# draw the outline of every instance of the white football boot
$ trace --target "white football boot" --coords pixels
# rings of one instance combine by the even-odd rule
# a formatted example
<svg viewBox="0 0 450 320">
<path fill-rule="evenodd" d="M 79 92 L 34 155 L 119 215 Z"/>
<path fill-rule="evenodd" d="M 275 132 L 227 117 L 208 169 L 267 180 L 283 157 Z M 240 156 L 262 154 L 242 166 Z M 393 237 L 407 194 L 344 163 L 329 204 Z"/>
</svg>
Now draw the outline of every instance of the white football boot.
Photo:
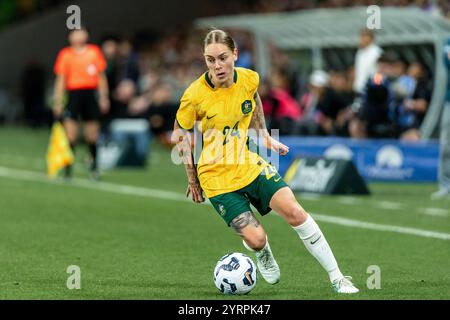
<svg viewBox="0 0 450 320">
<path fill-rule="evenodd" d="M 333 287 L 337 293 L 343 293 L 350 294 L 359 292 L 359 291 L 354 285 L 351 280 L 353 278 L 349 276 L 345 276 L 337 280 L 332 283 Z"/>
<path fill-rule="evenodd" d="M 265 281 L 272 285 L 278 283 L 280 279 L 280 269 L 276 261 L 273 256 L 269 243 L 266 240 L 266 245 L 263 249 L 259 251 L 255 251 L 255 250 L 249 247 L 245 241 L 243 241 L 243 244 L 246 248 L 248 250 L 255 253 L 257 262 L 258 269 Z"/>
</svg>

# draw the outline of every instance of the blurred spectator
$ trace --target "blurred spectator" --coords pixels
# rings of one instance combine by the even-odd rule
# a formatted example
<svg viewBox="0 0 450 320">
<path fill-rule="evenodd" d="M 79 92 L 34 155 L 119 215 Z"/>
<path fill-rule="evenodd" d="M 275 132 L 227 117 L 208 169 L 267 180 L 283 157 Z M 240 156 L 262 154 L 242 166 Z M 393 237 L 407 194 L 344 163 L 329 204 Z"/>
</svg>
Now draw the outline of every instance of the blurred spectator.
<svg viewBox="0 0 450 320">
<path fill-rule="evenodd" d="M 131 79 L 125 79 L 120 82 L 115 91 L 113 95 L 113 104 L 110 112 L 113 119 L 118 118 L 129 118 L 129 112 L 128 110 L 129 104 L 136 95 L 136 85 Z"/>
<path fill-rule="evenodd" d="M 126 89 L 120 91 L 128 95 L 117 97 L 118 101 L 122 104 L 121 113 L 116 115 L 116 118 L 125 119 L 143 119 L 149 122 L 150 129 L 149 136 L 158 136 L 163 144 L 170 144 L 170 135 L 178 106 L 178 104 L 172 100 L 173 94 L 171 86 L 165 83 L 159 82 L 153 86 L 151 91 L 148 91 L 139 96 L 135 96 L 134 87 L 129 79 L 122 82 Z"/>
<path fill-rule="evenodd" d="M 352 112 L 351 111 L 351 105 L 354 99 L 354 93 L 352 89 L 352 82 L 350 82 L 347 76 L 348 71 L 330 71 L 330 88 L 334 91 L 336 103 L 332 112 L 331 113 L 332 117 L 334 120 L 334 134 L 340 136 L 349 136 L 348 127 Z"/>
<path fill-rule="evenodd" d="M 137 83 L 139 76 L 139 71 L 138 54 L 134 49 L 132 44 L 130 40 L 126 39 L 123 39 L 119 42 L 118 47 L 119 61 L 118 80 L 119 82 L 123 80 L 130 80 Z"/>
<path fill-rule="evenodd" d="M 372 31 L 368 29 L 363 29 L 360 33 L 359 48 L 357 51 L 355 58 L 355 79 L 353 88 L 356 93 L 361 94 L 363 91 L 368 79 L 376 72 L 376 63 L 382 52 L 382 49 L 374 43 L 374 35 Z"/>
<path fill-rule="evenodd" d="M 290 94 L 288 90 L 289 84 L 289 80 L 287 72 L 281 69 L 274 70 L 271 76 L 270 83 L 265 83 L 261 91 L 261 96 L 264 112 L 268 120 L 270 130 L 271 129 L 279 129 L 279 135 L 291 135 L 295 133 L 295 128 L 297 127 L 297 123 L 301 117 L 301 111 L 297 102 Z"/>
<path fill-rule="evenodd" d="M 178 103 L 176 103 L 171 99 L 172 95 L 172 91 L 170 87 L 166 84 L 161 83 L 155 89 L 153 93 L 152 100 L 148 112 L 148 116 L 152 133 L 156 136 L 159 136 L 161 140 L 164 144 L 170 144 L 170 134 L 173 128 L 173 125 L 178 107 Z"/>
<path fill-rule="evenodd" d="M 345 112 L 346 107 L 351 103 L 352 97 L 348 92 L 346 86 L 346 77 L 341 73 L 333 71 L 329 74 L 321 70 L 315 70 L 310 77 L 309 86 L 309 90 L 300 100 L 303 113 L 303 117 L 298 126 L 297 133 L 301 135 L 323 136 L 324 135 L 346 135 L 346 121 L 341 121 L 341 114 Z"/>
<path fill-rule="evenodd" d="M 329 83 L 329 75 L 325 72 L 321 70 L 315 70 L 311 75 L 309 81 L 308 87 L 308 91 L 301 97 L 300 102 L 301 109 L 303 113 L 302 118 L 297 128 L 297 133 L 301 135 L 320 135 L 319 131 L 320 127 L 318 124 L 320 121 L 320 114 L 318 106 L 320 102 L 323 98 L 325 94 L 326 89 Z"/>
<path fill-rule="evenodd" d="M 254 69 L 254 65 L 252 53 L 252 46 L 251 48 L 252 40 L 251 35 L 247 33 L 241 32 L 235 32 L 231 34 L 236 43 L 238 50 L 238 59 L 235 64 L 236 67 L 241 67 L 245 68 Z"/>
<path fill-rule="evenodd" d="M 107 63 L 107 67 L 105 71 L 106 76 L 108 81 L 108 85 L 111 93 L 116 89 L 118 82 L 118 52 L 119 54 L 118 39 L 114 36 L 106 36 L 102 42 L 101 47 L 105 58 Z"/>
<path fill-rule="evenodd" d="M 239 49 L 238 59 L 236 63 L 236 67 L 241 67 L 245 68 L 252 69 L 254 68 L 252 55 L 250 51 L 247 47 L 247 45 L 243 44 L 238 47 Z"/>
<path fill-rule="evenodd" d="M 420 63 L 416 62 L 409 66 L 407 73 L 401 76 L 398 81 L 398 86 L 395 90 L 400 90 L 403 97 L 403 99 L 396 107 L 394 118 L 398 133 L 401 139 L 406 140 L 420 140 L 420 126 L 423 120 L 431 98 L 431 93 L 424 78 L 424 68 Z"/>
<path fill-rule="evenodd" d="M 389 113 L 394 102 L 392 88 L 392 82 L 391 78 L 393 74 L 393 58 L 384 53 L 378 60 L 377 67 L 377 71 L 368 81 L 360 100 L 356 100 L 353 106 L 355 115 L 351 120 L 349 126 L 350 135 L 354 138 L 393 138 L 395 135 L 394 125 L 389 118 Z"/>
<path fill-rule="evenodd" d="M 138 54 L 135 52 L 131 43 L 128 39 L 117 40 L 117 37 L 107 37 L 102 44 L 102 48 L 107 62 L 106 74 L 110 88 L 111 108 L 108 121 L 119 118 L 129 118 L 128 110 L 129 104 L 134 97 L 138 94 L 138 82 L 140 74 L 139 67 Z"/>
</svg>

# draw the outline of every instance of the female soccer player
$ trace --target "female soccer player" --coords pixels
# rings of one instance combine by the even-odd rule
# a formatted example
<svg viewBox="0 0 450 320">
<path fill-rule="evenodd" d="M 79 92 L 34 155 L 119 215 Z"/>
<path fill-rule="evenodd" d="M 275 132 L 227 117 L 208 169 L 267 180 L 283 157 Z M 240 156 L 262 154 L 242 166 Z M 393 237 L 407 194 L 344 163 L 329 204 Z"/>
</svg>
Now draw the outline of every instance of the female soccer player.
<svg viewBox="0 0 450 320">
<path fill-rule="evenodd" d="M 104 72 L 106 68 L 106 61 L 98 46 L 88 44 L 88 33 L 86 29 L 74 29 L 69 34 L 69 40 L 70 46 L 62 49 L 59 53 L 55 64 L 54 69 L 56 75 L 54 105 L 54 114 L 56 118 L 60 118 L 64 115 L 64 125 L 71 148 L 74 150 L 78 136 L 79 127 L 78 122 L 81 119 L 84 123 L 84 137 L 88 145 L 92 158 L 91 173 L 91 177 L 95 179 L 99 179 L 97 167 L 97 144 L 100 128 L 100 117 L 101 113 L 108 113 L 110 105 L 107 80 Z M 68 92 L 68 100 L 66 109 L 63 115 L 64 108 L 63 99 L 66 89 Z M 71 167 L 66 167 L 66 177 L 70 177 L 71 173 Z"/>
<path fill-rule="evenodd" d="M 185 165 L 188 180 L 187 197 L 190 193 L 194 202 L 199 203 L 204 202 L 203 192 L 226 223 L 240 235 L 246 248 L 255 253 L 258 268 L 264 279 L 272 285 L 280 280 L 280 269 L 273 255 L 264 229 L 251 210 L 250 203 L 263 215 L 274 209 L 295 230 L 309 251 L 327 272 L 333 287 L 339 293 L 355 293 L 359 290 L 351 283 L 351 277 L 344 276 L 339 269 L 331 249 L 319 227 L 311 216 L 307 214 L 297 201 L 293 193 L 273 166 L 268 163 L 256 153 L 250 150 L 248 142 L 248 128 L 256 129 L 268 149 L 283 155 L 288 154 L 289 148 L 271 137 L 266 128 L 261 101 L 257 91 L 260 79 L 256 72 L 234 66 L 238 53 L 234 40 L 223 30 L 211 30 L 204 39 L 204 55 L 208 71 L 190 85 L 183 95 L 174 126 L 174 140 Z M 192 147 L 189 132 L 195 125 L 202 134 L 203 147 L 196 167 L 192 153 Z"/>
</svg>

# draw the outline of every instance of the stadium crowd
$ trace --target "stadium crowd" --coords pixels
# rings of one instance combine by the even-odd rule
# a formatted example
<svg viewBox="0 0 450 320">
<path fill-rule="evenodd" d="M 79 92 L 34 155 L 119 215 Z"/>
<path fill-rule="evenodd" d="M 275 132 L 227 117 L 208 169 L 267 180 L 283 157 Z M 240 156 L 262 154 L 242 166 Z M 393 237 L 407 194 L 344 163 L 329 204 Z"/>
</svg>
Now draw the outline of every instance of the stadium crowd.
<svg viewBox="0 0 450 320">
<path fill-rule="evenodd" d="M 356 54 L 355 61 L 358 55 L 372 55 L 366 52 L 373 46 L 376 52 L 370 58 L 363 56 L 364 68 L 357 64 L 344 70 L 314 70 L 306 83 L 302 83 L 297 70 L 293 70 L 290 57 L 285 53 L 271 45 L 272 63 L 270 76 L 261 80 L 260 92 L 269 128 L 280 128 L 280 135 L 326 135 L 349 136 L 356 138 L 399 138 L 413 140 L 420 139 L 419 127 L 426 111 L 431 97 L 430 78 L 422 64 L 418 61 L 408 64 L 394 52 L 384 52 L 373 43 L 373 34 L 364 29 L 361 33 L 360 48 Z M 107 37 L 102 41 L 101 46 L 108 63 L 106 72 L 110 88 L 112 105 L 108 120 L 119 118 L 144 118 L 149 119 L 153 133 L 163 137 L 172 127 L 179 100 L 188 83 L 202 74 L 204 70 L 201 43 L 197 33 L 168 31 L 166 35 L 162 35 L 150 42 L 138 43 L 133 46 L 130 40 Z M 249 34 L 233 32 L 239 49 L 238 67 L 254 68 L 254 57 Z"/>
<path fill-rule="evenodd" d="M 263 12 L 267 13 L 274 12 L 281 12 L 306 9 L 329 8 L 342 8 L 360 6 L 367 6 L 374 5 L 396 7 L 416 7 L 434 14 L 442 14 L 443 16 L 450 17 L 450 3 L 445 0 L 312 0 L 308 1 L 302 0 L 281 0 L 277 1 L 265 0 L 249 0 L 245 1 L 231 1 L 225 5 L 226 14 L 232 14 L 238 12 Z"/>
<path fill-rule="evenodd" d="M 280 135 L 327 135 L 348 136 L 356 138 L 375 138 L 384 137 L 414 140 L 420 139 L 419 128 L 430 100 L 432 79 L 420 61 L 406 62 L 395 52 L 385 52 L 376 46 L 373 34 L 362 30 L 359 48 L 355 57 L 355 64 L 338 70 L 312 70 L 308 80 L 300 76 L 300 70 L 294 68 L 290 56 L 273 45 L 269 47 L 272 62 L 270 76 L 261 80 L 260 91 L 269 128 L 280 128 Z M 189 26 L 185 28 L 170 29 L 162 33 L 139 33 L 130 38 L 117 35 L 105 36 L 99 44 L 107 61 L 106 73 L 110 90 L 111 110 L 103 120 L 103 127 L 106 131 L 110 121 L 119 118 L 141 118 L 148 119 L 153 133 L 166 141 L 173 124 L 180 97 L 190 82 L 205 72 L 201 35 Z M 231 1 L 224 4 L 221 13 L 252 12 L 273 12 L 325 7 L 342 7 L 373 4 L 397 6 L 415 6 L 430 11 L 437 10 L 446 15 L 448 2 L 420 0 L 388 0 L 382 1 L 348 0 L 303 1 L 290 0 L 274 1 L 256 0 L 252 1 Z M 251 34 L 233 30 L 232 35 L 236 41 L 239 52 L 238 67 L 255 68 Z M 40 97 L 42 78 L 43 71 L 39 69 L 37 64 L 31 64 L 24 74 L 23 83 L 24 99 Z M 358 64 L 358 55 L 367 55 L 371 62 L 362 71 Z M 28 102 L 24 101 L 26 113 Z M 37 104 L 29 101 L 28 106 Z"/>
</svg>

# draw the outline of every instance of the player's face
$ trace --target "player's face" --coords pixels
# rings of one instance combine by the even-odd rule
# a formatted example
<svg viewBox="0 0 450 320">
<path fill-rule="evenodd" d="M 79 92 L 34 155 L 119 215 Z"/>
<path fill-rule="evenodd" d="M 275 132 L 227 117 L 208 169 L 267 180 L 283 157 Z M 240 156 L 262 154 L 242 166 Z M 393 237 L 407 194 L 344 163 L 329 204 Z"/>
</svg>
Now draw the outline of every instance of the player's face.
<svg viewBox="0 0 450 320">
<path fill-rule="evenodd" d="M 219 84 L 232 83 L 234 74 L 234 64 L 237 59 L 237 48 L 233 52 L 229 47 L 224 44 L 218 43 L 213 43 L 206 46 L 205 49 L 204 55 L 207 67 L 214 83 Z"/>
<path fill-rule="evenodd" d="M 76 30 L 72 31 L 69 35 L 69 41 L 72 46 L 82 46 L 86 44 L 88 40 L 88 32 L 82 29 L 80 30 Z"/>
</svg>

